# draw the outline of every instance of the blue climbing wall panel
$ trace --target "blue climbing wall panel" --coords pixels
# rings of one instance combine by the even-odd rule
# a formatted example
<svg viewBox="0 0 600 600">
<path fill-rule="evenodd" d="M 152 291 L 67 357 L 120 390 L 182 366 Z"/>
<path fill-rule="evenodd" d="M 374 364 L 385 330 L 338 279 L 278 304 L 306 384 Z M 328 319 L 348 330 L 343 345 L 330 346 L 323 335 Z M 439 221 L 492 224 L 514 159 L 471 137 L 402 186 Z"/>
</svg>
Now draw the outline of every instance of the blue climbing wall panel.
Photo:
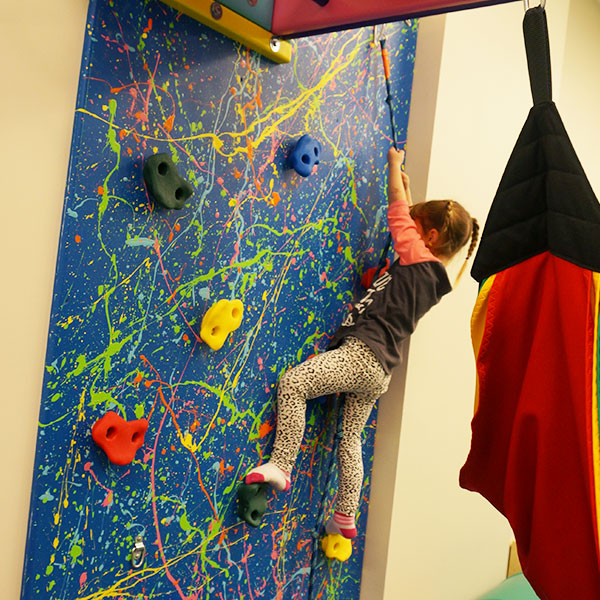
<svg viewBox="0 0 600 600">
<path fill-rule="evenodd" d="M 236 489 L 247 469 L 269 455 L 274 435 L 276 382 L 290 366 L 324 349 L 358 292 L 361 270 L 376 263 L 386 238 L 385 156 L 391 140 L 380 54 L 371 28 L 296 41 L 291 65 L 275 65 L 154 0 L 92 0 L 88 17 L 58 257 L 32 490 L 31 513 L 23 580 L 23 597 L 49 599 L 162 598 L 239 600 L 308 598 L 319 507 L 331 510 L 335 489 L 325 489 L 334 425 L 332 398 L 309 403 L 305 437 L 291 492 L 270 495 L 268 511 L 258 529 L 249 528 L 236 516 Z M 374 413 L 365 431 L 366 479 L 353 555 L 346 563 L 330 562 L 318 551 L 315 555 L 311 598 L 358 599 L 368 504 L 370 470 L 376 418 Z M 144 416 L 150 422 L 144 445 L 129 466 L 113 466 L 91 440 L 90 427 L 109 409 L 130 420 Z M 141 178 L 144 158 L 155 152 L 168 152 L 196 191 L 181 212 L 154 207 Z M 406 132 L 416 37 L 416 23 L 385 27 L 391 57 L 396 117 L 402 140 Z M 246 307 L 242 325 L 216 353 L 197 338 L 202 317 L 211 304 L 222 299 L 240 298 Z M 285 167 L 285 158 L 295 140 L 307 132 L 322 141 L 324 155 L 315 173 L 304 179 Z M 132 571 L 128 559 L 136 536 L 142 534 L 149 554 L 143 568 Z"/>
</svg>

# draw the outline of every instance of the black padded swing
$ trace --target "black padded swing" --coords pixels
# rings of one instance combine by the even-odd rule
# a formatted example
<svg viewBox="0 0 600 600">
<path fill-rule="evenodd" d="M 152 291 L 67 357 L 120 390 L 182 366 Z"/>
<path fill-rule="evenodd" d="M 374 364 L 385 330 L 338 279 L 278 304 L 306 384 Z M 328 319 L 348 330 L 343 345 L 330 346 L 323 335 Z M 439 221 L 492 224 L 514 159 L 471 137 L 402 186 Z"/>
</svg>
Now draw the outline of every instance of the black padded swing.
<svg viewBox="0 0 600 600">
<path fill-rule="evenodd" d="M 598 550 L 600 503 L 600 442 L 598 432 L 598 309 L 600 302 L 600 207 L 573 148 L 552 98 L 550 59 L 546 15 L 543 4 L 527 10 L 524 20 L 524 35 L 534 103 L 503 174 L 487 220 L 471 275 L 481 284 L 471 323 L 477 368 L 478 387 L 470 453 L 460 475 L 460 486 L 480 493 L 508 518 L 515 535 L 523 572 L 540 598 L 551 600 L 597 600 L 600 596 L 600 554 Z"/>
</svg>

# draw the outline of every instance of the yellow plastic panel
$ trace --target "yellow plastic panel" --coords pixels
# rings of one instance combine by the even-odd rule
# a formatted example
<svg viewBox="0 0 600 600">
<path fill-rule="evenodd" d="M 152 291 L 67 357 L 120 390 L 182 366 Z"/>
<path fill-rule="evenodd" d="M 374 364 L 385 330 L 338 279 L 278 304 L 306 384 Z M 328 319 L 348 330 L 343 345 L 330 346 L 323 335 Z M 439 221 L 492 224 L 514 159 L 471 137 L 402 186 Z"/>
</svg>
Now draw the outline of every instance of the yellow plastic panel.
<svg viewBox="0 0 600 600">
<path fill-rule="evenodd" d="M 166 4 L 253 50 L 277 63 L 286 63 L 291 61 L 291 44 L 287 42 L 274 37 L 271 33 L 219 3 L 211 0 L 161 0 Z"/>
</svg>

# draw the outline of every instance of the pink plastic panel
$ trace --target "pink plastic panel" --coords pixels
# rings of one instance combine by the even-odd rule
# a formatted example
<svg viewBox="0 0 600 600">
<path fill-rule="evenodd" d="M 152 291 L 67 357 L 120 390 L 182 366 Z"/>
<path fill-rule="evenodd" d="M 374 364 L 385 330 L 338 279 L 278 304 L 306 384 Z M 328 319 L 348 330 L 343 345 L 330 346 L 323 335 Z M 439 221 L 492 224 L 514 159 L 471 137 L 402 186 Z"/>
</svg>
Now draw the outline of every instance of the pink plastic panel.
<svg viewBox="0 0 600 600">
<path fill-rule="evenodd" d="M 325 6 L 321 6 L 314 0 L 275 0 L 273 13 L 272 32 L 278 36 L 297 37 L 314 33 L 354 27 L 361 25 L 373 24 L 446 12 L 467 8 L 505 3 L 513 0 L 378 0 L 369 2 L 368 0 L 330 0 Z"/>
</svg>

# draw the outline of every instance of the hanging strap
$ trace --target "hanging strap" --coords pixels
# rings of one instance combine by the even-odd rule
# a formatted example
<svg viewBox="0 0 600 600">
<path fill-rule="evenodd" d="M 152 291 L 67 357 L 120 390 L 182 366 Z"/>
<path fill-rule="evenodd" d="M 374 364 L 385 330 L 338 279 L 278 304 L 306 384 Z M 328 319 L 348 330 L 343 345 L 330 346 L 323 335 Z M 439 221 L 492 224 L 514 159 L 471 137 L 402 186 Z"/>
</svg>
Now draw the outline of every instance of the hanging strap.
<svg viewBox="0 0 600 600">
<path fill-rule="evenodd" d="M 544 102 L 552 102 L 552 89 L 549 41 L 546 14 L 544 7 L 540 5 L 526 11 L 523 23 L 523 27 L 529 74 L 530 82 L 534 105 Z"/>
</svg>

